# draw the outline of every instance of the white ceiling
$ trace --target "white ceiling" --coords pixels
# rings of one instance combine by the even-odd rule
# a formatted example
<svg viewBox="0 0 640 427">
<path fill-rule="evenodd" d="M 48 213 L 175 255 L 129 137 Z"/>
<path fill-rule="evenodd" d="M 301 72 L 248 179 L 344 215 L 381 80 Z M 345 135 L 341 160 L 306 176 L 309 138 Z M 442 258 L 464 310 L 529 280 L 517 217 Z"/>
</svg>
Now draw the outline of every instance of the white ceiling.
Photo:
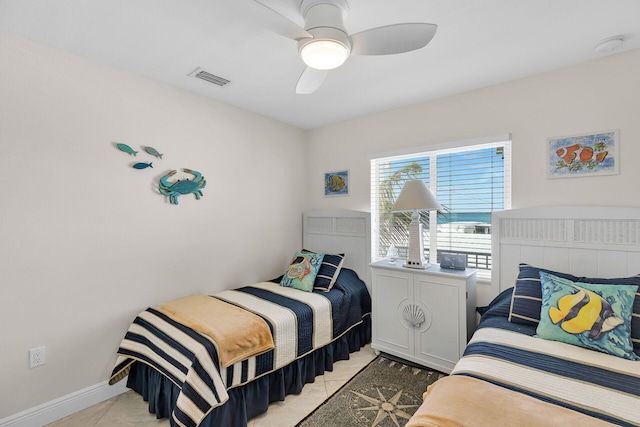
<svg viewBox="0 0 640 427">
<path fill-rule="evenodd" d="M 248 0 L 0 0 L 0 30 L 8 32 L 143 76 L 305 129 L 311 129 L 370 114 L 474 89 L 602 57 L 594 48 L 602 39 L 622 34 L 625 42 L 617 52 L 640 48 L 640 0 L 349 0 L 350 11 L 345 23 L 350 34 L 374 27 L 405 22 L 425 22 L 438 24 L 438 31 L 430 44 L 418 51 L 388 56 L 353 56 L 341 67 L 330 72 L 322 87 L 311 95 L 296 95 L 295 84 L 304 67 L 298 56 L 296 43 L 267 29 L 256 13 L 260 6 Z M 297 10 L 300 0 L 262 0 L 300 24 L 304 24 Z M 220 87 L 189 76 L 198 67 L 232 82 Z"/>
</svg>

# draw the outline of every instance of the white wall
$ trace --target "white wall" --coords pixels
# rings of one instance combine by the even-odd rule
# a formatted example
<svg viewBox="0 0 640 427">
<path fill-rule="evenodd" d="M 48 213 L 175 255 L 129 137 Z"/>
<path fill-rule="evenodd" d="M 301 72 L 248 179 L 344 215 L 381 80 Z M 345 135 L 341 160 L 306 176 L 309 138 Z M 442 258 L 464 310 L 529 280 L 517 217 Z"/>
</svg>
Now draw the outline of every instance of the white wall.
<svg viewBox="0 0 640 427">
<path fill-rule="evenodd" d="M 292 252 L 300 247 L 302 201 L 290 195 L 303 193 L 303 131 L 154 82 L 0 32 L 0 384 L 0 419 L 108 379 L 119 343 L 130 321 L 145 307 L 195 292 L 211 293 L 234 286 L 273 278 L 282 273 Z M 157 180 L 169 170 L 187 167 L 202 172 L 208 183 L 199 202 L 191 195 L 180 196 L 178 206 L 170 205 L 157 191 Z M 138 151 L 141 145 L 153 146 L 165 155 L 161 161 L 140 152 L 135 159 L 115 148 L 114 141 L 126 143 Z M 47 364 L 35 369 L 28 369 L 28 349 L 45 344 Z M 129 166 L 135 161 L 153 161 L 153 169 L 135 170 Z"/>
<path fill-rule="evenodd" d="M 336 208 L 370 210 L 370 173 L 369 156 L 373 154 L 507 133 L 512 133 L 513 175 L 512 208 L 559 205 L 640 206 L 637 187 L 640 180 L 640 121 L 637 116 L 640 111 L 640 50 L 635 50 L 564 69 L 361 118 L 311 131 L 307 138 L 307 157 L 314 160 L 308 164 L 307 196 L 306 209 Z M 620 129 L 620 174 L 615 176 L 551 179 L 546 178 L 546 146 L 548 137 L 611 130 Z M 324 172 L 350 169 L 351 189 L 350 197 L 324 198 L 322 190 Z M 479 297 L 486 300 L 485 289 L 479 288 Z"/>
<path fill-rule="evenodd" d="M 370 209 L 369 155 L 396 150 L 507 133 L 513 136 L 513 207 L 586 204 L 597 205 L 640 206 L 640 198 L 635 197 L 640 176 L 637 160 L 640 156 L 640 122 L 637 115 L 640 110 L 640 50 L 635 50 L 563 69 L 370 116 L 310 131 L 307 140 L 307 157 L 314 160 L 308 166 L 307 209 L 341 208 Z M 620 174 L 615 176 L 561 179 L 547 179 L 545 165 L 547 137 L 620 129 Z M 322 192 L 323 172 L 350 169 L 351 193 L 349 197 L 325 198 Z"/>
<path fill-rule="evenodd" d="M 640 173 L 634 162 L 640 155 L 639 99 L 640 51 L 625 53 L 565 69 L 306 132 L 0 32 L 0 374 L 0 419 L 108 379 L 116 348 L 131 319 L 144 307 L 193 292 L 210 292 L 279 275 L 291 252 L 299 247 L 302 209 L 369 209 L 369 154 L 504 133 L 513 134 L 513 206 L 588 204 L 597 205 L 640 206 L 636 188 Z M 548 180 L 545 174 L 546 137 L 619 128 L 621 171 L 618 176 Z M 155 181 L 168 170 L 185 167 L 201 171 L 209 182 L 200 201 L 182 195 L 179 206 L 171 206 L 157 193 Z M 112 146 L 113 141 L 152 146 L 164 153 L 164 160 L 154 160 L 154 169 L 134 170 L 128 167 L 134 160 Z M 350 169 L 351 196 L 324 198 L 323 172 Z M 28 348 L 47 345 L 47 365 L 28 370 Z M 306 200 L 295 199 L 292 194 L 306 194 Z"/>
</svg>

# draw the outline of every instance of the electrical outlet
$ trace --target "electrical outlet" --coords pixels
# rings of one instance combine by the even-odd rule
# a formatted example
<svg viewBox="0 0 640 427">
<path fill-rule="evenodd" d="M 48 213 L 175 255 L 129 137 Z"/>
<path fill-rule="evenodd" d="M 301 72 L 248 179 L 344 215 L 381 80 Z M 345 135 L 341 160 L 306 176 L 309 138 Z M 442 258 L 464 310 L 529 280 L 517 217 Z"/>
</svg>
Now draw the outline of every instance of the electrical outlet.
<svg viewBox="0 0 640 427">
<path fill-rule="evenodd" d="M 44 365 L 46 363 L 45 356 L 45 348 L 46 347 L 42 346 L 29 350 L 30 362 L 30 368 L 34 368 L 38 366 Z"/>
</svg>

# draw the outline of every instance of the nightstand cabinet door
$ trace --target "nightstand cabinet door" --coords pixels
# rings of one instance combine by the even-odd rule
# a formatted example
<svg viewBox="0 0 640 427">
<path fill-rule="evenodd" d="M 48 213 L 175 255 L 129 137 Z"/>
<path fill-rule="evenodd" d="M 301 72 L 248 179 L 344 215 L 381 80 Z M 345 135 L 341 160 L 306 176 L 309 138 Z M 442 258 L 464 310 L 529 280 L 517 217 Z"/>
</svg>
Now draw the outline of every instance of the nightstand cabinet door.
<svg viewBox="0 0 640 427">
<path fill-rule="evenodd" d="M 406 273 L 398 272 L 378 271 L 374 270 L 372 305 L 372 328 L 376 331 L 375 339 L 379 349 L 394 354 L 407 356 L 414 354 L 414 341 L 413 337 L 414 331 L 401 317 L 402 309 L 413 300 L 413 275 Z"/>
<path fill-rule="evenodd" d="M 414 300 L 419 306 L 424 307 L 426 317 L 432 320 L 424 327 L 418 328 L 416 336 L 416 356 L 439 370 L 450 370 L 460 357 L 464 347 L 460 348 L 461 322 L 460 303 L 459 291 L 461 287 L 459 281 L 453 281 L 443 278 L 423 275 L 416 275 Z M 466 325 L 464 325 L 464 331 L 463 335 L 466 343 Z"/>
</svg>

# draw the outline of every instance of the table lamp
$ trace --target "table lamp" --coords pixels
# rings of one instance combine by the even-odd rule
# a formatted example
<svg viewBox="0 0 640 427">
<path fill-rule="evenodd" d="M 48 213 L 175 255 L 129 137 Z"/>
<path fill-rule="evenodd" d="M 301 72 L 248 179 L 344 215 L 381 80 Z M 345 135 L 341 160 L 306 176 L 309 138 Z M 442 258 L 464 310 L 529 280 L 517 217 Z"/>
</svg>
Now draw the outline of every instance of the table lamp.
<svg viewBox="0 0 640 427">
<path fill-rule="evenodd" d="M 402 267 L 421 269 L 429 268 L 429 265 L 424 258 L 422 225 L 420 222 L 419 210 L 433 210 L 441 209 L 442 207 L 427 186 L 424 181 L 417 179 L 406 181 L 402 190 L 399 196 L 391 210 L 393 212 L 401 212 L 412 211 L 412 220 L 409 226 L 409 240 L 408 257 L 406 262 Z"/>
</svg>

